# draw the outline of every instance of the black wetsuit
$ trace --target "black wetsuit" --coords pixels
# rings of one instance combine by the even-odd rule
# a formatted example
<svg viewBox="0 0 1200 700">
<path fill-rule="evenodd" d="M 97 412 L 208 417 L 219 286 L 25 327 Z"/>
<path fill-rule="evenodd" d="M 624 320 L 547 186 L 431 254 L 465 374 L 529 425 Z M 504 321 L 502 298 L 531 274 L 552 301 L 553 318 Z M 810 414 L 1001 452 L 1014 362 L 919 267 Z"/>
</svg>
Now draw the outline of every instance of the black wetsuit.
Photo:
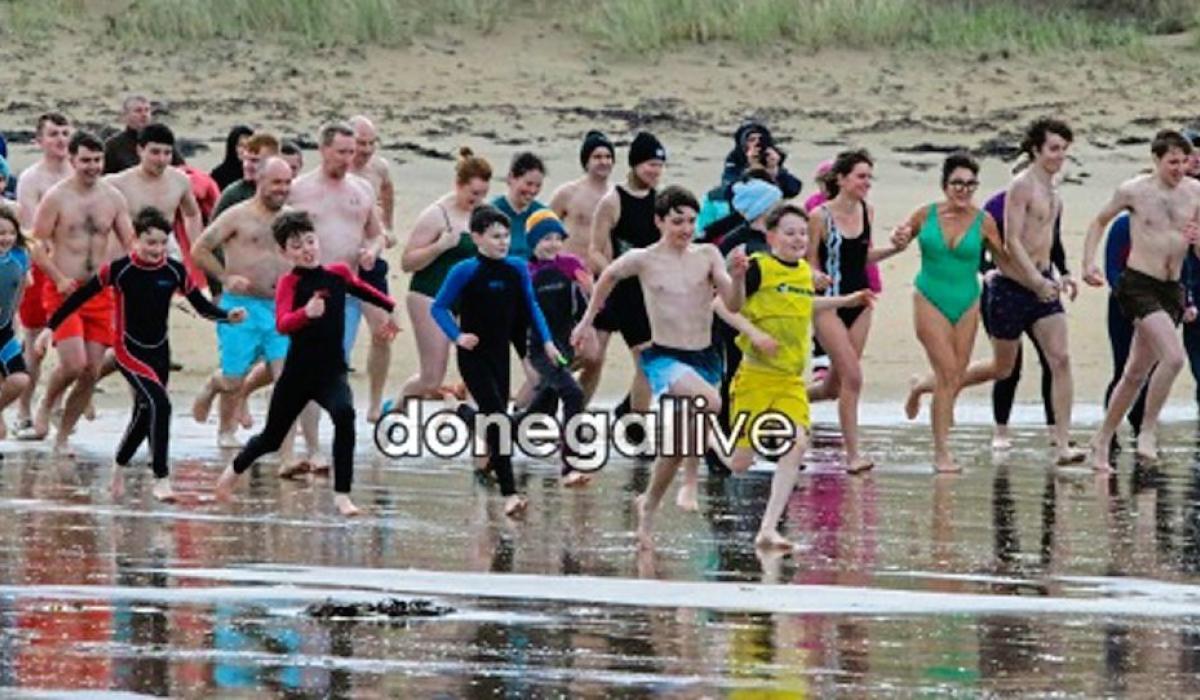
<svg viewBox="0 0 1200 700">
<path fill-rule="evenodd" d="M 228 320 L 226 312 L 213 305 L 198 288 L 192 285 L 184 265 L 177 260 L 166 258 L 156 264 L 149 264 L 133 256 L 125 256 L 107 265 L 64 300 L 48 321 L 48 328 L 55 329 L 92 297 L 110 285 L 114 288 L 116 301 L 116 338 L 113 347 L 118 368 L 134 390 L 135 402 L 131 419 L 117 450 L 115 461 L 122 466 L 127 465 L 144 440 L 149 439 L 152 468 L 156 478 L 168 477 L 168 448 L 171 408 L 167 387 L 170 364 L 170 351 L 167 333 L 167 318 L 175 292 L 183 292 L 193 307 L 205 318 L 220 321 Z"/>
<path fill-rule="evenodd" d="M 457 263 L 446 277 L 433 303 L 431 314 L 448 338 L 456 343 L 462 333 L 476 334 L 480 342 L 472 349 L 458 348 L 457 359 L 460 373 L 481 414 L 506 416 L 510 393 L 510 361 L 508 349 L 515 328 L 525 322 L 536 336 L 536 342 L 530 345 L 531 354 L 541 354 L 541 345 L 552 338 L 545 319 L 535 299 L 531 281 L 524 261 L 514 257 L 492 258 L 480 254 L 473 258 Z M 500 426 L 490 423 L 485 436 L 489 452 L 489 464 L 504 496 L 517 493 L 510 455 L 501 454 Z M 453 317 L 454 308 L 459 312 L 458 323 Z"/>
<path fill-rule="evenodd" d="M 279 332 L 290 336 L 290 343 L 281 374 L 274 386 L 263 431 L 249 440 L 233 461 L 234 472 L 242 474 L 262 455 L 278 450 L 290 429 L 308 402 L 314 401 L 329 413 L 334 425 L 333 453 L 334 491 L 345 495 L 351 490 L 355 439 L 355 413 L 351 391 L 347 381 L 347 367 L 343 346 L 346 294 L 392 312 L 394 301 L 354 275 L 348 266 L 339 263 L 328 266 L 296 267 L 280 279 L 276 291 L 276 324 Z M 309 318 L 304 307 L 314 295 L 324 296 L 325 312 L 319 318 Z"/>
<path fill-rule="evenodd" d="M 594 325 L 597 329 L 607 331 L 619 331 L 629 347 L 635 347 L 651 341 L 651 331 L 640 282 L 635 276 L 621 280 L 615 285 L 603 310 L 598 315 Z M 648 247 L 659 240 L 660 234 L 655 223 L 654 207 L 656 192 L 652 189 L 645 197 L 634 197 L 619 185 L 615 188 L 620 200 L 620 216 L 611 232 L 612 255 L 614 260 L 630 250 Z"/>
</svg>

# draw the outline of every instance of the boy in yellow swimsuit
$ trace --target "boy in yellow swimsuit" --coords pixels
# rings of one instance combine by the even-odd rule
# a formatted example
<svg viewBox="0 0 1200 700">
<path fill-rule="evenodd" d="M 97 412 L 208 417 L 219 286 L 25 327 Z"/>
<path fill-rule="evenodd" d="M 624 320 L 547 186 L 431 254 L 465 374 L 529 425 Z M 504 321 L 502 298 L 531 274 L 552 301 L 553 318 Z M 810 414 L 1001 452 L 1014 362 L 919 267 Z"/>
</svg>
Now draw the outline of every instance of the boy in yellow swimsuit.
<svg viewBox="0 0 1200 700">
<path fill-rule="evenodd" d="M 713 309 L 740 334 L 737 341 L 745 356 L 732 382 L 730 424 L 738 428 L 736 444 L 729 467 L 738 474 L 748 469 L 757 455 L 749 430 L 758 416 L 774 411 L 791 423 L 795 431 L 791 446 L 778 460 L 769 497 L 755 542 L 756 547 L 790 550 L 795 546 L 779 532 L 779 523 L 802 468 L 801 462 L 808 445 L 809 407 L 804 377 L 805 364 L 810 352 L 811 324 L 813 310 L 873 305 L 875 295 L 868 289 L 837 297 L 814 297 L 812 270 L 804 258 L 809 242 L 806 216 L 801 208 L 790 204 L 777 205 L 767 216 L 769 254 L 764 252 L 752 254 L 746 278 L 746 301 L 740 313 L 731 313 L 716 299 Z"/>
</svg>

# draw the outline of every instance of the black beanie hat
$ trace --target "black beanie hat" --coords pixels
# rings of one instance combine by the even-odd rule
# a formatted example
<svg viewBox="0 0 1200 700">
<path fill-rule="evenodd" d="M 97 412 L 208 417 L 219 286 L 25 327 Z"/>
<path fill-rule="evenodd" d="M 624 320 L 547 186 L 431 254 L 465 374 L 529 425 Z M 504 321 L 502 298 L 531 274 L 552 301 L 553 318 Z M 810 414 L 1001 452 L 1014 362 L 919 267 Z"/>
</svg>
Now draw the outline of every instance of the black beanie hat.
<svg viewBox="0 0 1200 700">
<path fill-rule="evenodd" d="M 599 148 L 606 148 L 611 154 L 615 156 L 615 149 L 608 137 L 598 130 L 590 130 L 584 137 L 580 153 L 581 166 L 586 170 L 588 161 L 593 151 Z"/>
<path fill-rule="evenodd" d="M 665 149 L 661 142 L 653 135 L 647 132 L 638 132 L 630 145 L 628 157 L 629 166 L 633 167 L 650 160 L 661 160 L 665 161 L 667 157 Z"/>
</svg>

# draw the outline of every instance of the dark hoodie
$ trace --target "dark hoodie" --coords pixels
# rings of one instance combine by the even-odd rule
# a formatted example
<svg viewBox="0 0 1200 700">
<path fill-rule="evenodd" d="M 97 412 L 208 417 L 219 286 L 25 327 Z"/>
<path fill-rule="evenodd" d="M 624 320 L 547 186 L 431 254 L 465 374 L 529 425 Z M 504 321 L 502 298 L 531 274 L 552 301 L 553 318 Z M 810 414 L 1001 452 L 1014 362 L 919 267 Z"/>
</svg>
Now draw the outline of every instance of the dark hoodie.
<svg viewBox="0 0 1200 700">
<path fill-rule="evenodd" d="M 747 137 L 756 132 L 761 135 L 760 148 L 773 147 L 780 155 L 780 165 L 775 184 L 780 188 L 786 200 L 798 195 L 802 187 L 802 182 L 785 168 L 786 154 L 775 142 L 768 128 L 759 121 L 750 120 L 743 123 L 733 134 L 735 145 L 726 157 L 720 185 L 717 191 L 710 193 L 710 198 L 716 198 L 727 201 L 732 197 L 732 185 L 740 179 L 749 166 L 744 149 Z"/>
<path fill-rule="evenodd" d="M 210 172 L 212 177 L 222 191 L 231 184 L 243 178 L 242 164 L 237 151 L 238 141 L 244 136 L 252 135 L 253 131 L 250 127 L 243 125 L 237 125 L 231 129 L 227 136 L 224 160 Z"/>
</svg>

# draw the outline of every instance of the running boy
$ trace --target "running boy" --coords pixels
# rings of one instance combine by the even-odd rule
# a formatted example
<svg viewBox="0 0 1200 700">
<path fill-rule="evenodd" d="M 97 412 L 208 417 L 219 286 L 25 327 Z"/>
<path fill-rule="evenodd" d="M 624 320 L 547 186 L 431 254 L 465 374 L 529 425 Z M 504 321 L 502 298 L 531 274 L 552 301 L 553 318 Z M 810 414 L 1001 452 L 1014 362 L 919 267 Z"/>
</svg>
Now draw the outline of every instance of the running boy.
<svg viewBox="0 0 1200 700">
<path fill-rule="evenodd" d="M 792 549 L 794 545 L 779 532 L 779 522 L 803 466 L 801 462 L 808 445 L 809 405 L 803 376 L 810 351 L 811 321 L 814 310 L 873 305 L 874 294 L 867 288 L 849 295 L 832 297 L 814 297 L 812 271 L 805 259 L 809 241 L 805 210 L 790 203 L 775 206 L 766 216 L 767 240 L 771 251 L 752 253 L 745 279 L 746 300 L 739 314 L 729 312 L 719 297 L 713 301 L 713 309 L 740 334 L 736 341 L 743 358 L 732 381 L 730 421 L 740 427 L 730 467 L 740 473 L 748 469 L 756 456 L 747 430 L 759 416 L 772 411 L 787 417 L 795 428 L 794 443 L 776 464 L 769 497 L 755 542 L 758 548 Z"/>
<path fill-rule="evenodd" d="M 556 346 L 535 298 L 525 260 L 508 256 L 510 237 L 508 218 L 492 205 L 480 205 L 472 211 L 469 224 L 471 238 L 478 251 L 476 257 L 457 263 L 450 271 L 431 306 L 431 315 L 444 333 L 458 347 L 457 358 L 460 373 L 482 416 L 506 416 L 510 393 L 510 369 L 509 346 L 514 329 L 529 326 L 553 366 L 566 362 Z M 527 500 L 517 493 L 510 455 L 502 454 L 500 424 L 489 420 L 485 434 L 489 455 L 489 468 L 495 475 L 505 500 L 505 514 L 516 517 L 527 509 Z M 455 321 L 452 309 L 458 309 L 459 320 Z"/>
<path fill-rule="evenodd" d="M 361 513 L 350 498 L 355 440 L 355 413 L 351 391 L 347 381 L 347 364 L 343 347 L 346 294 L 351 295 L 392 313 L 395 302 L 354 275 L 345 263 L 320 266 L 320 246 L 311 217 L 304 211 L 287 211 L 277 216 L 272 224 L 272 235 L 293 269 L 279 280 L 276 292 L 276 324 L 279 332 L 291 336 L 282 371 L 273 391 L 263 432 L 250 439 L 218 479 L 216 493 L 218 500 L 229 501 L 237 478 L 262 456 L 278 449 L 301 412 L 310 401 L 316 402 L 330 414 L 334 426 L 333 455 L 335 506 L 344 517 Z M 393 318 L 381 328 L 392 338 L 398 330 Z"/>
<path fill-rule="evenodd" d="M 529 271 L 536 301 L 546 319 L 552 339 L 558 350 L 569 362 L 575 359 L 569 340 L 571 331 L 582 314 L 592 287 L 592 276 L 579 257 L 563 251 L 567 232 L 562 222 L 551 209 L 543 209 L 531 214 L 526 223 L 527 240 L 534 257 L 529 263 Z M 566 426 L 584 407 L 584 392 L 567 365 L 552 363 L 544 353 L 532 352 L 528 358 L 539 379 L 525 413 L 557 415 L 559 401 L 563 404 L 562 424 Z M 563 455 L 562 484 L 567 487 L 583 486 L 590 482 L 591 475 L 572 468 Z M 535 334 L 530 330 L 531 341 Z"/>
<path fill-rule="evenodd" d="M 13 319 L 19 308 L 31 267 L 30 261 L 16 211 L 8 205 L 0 204 L 0 374 L 3 378 L 0 388 L 0 439 L 6 437 L 7 431 L 2 414 L 4 408 L 17 399 L 29 384 L 30 379 L 22 353 L 22 345 L 13 327 Z"/>
<path fill-rule="evenodd" d="M 107 287 L 113 287 L 116 307 L 114 350 L 117 366 L 129 383 L 136 398 L 128 426 L 117 449 L 113 464 L 111 490 L 115 499 L 123 493 L 123 470 L 144 441 L 148 439 L 155 482 L 151 493 L 161 502 L 173 502 L 176 498 L 169 481 L 168 458 L 171 406 L 167 385 L 170 368 L 170 350 L 167 332 L 167 320 L 174 294 L 181 291 L 200 315 L 211 320 L 238 323 L 245 318 L 245 310 L 238 307 L 227 312 L 216 307 L 192 282 L 182 262 L 166 256 L 168 241 L 173 234 L 173 226 L 158 209 L 147 207 L 139 211 L 133 221 L 135 240 L 132 253 L 107 264 L 65 299 L 53 313 L 35 342 L 35 354 L 44 355 L 57 329 L 72 314 Z"/>
</svg>

